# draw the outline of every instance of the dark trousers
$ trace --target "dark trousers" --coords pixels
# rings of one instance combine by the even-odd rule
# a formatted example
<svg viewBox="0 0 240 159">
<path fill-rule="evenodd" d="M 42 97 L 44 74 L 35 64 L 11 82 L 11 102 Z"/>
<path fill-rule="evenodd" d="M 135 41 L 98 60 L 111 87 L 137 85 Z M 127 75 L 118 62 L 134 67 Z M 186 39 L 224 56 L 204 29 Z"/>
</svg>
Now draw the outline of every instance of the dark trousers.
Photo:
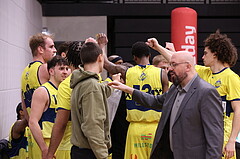
<svg viewBox="0 0 240 159">
<path fill-rule="evenodd" d="M 71 159 L 97 159 L 94 154 L 92 150 L 91 149 L 81 148 L 78 147 L 73 145 L 71 149 Z"/>
<path fill-rule="evenodd" d="M 235 144 L 236 154 L 237 159 L 240 159 L 240 143 L 236 142 Z"/>
</svg>

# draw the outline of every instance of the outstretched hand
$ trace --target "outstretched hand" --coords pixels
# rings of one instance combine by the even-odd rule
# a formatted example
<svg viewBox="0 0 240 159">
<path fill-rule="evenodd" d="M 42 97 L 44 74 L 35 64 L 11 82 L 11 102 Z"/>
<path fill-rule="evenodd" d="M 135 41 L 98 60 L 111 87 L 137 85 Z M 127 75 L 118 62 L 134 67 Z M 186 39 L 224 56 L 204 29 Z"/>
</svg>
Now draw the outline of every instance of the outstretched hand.
<svg viewBox="0 0 240 159">
<path fill-rule="evenodd" d="M 122 82 L 117 81 L 113 81 L 113 82 L 108 83 L 108 85 L 113 87 L 113 88 L 121 90 L 127 93 L 132 94 L 134 90 L 134 89 L 126 85 L 121 83 Z"/>
<path fill-rule="evenodd" d="M 106 46 L 108 42 L 108 38 L 107 38 L 106 34 L 102 33 L 98 33 L 96 36 L 96 40 L 101 49 Z"/>
<path fill-rule="evenodd" d="M 120 82 L 115 80 L 109 83 L 108 84 L 108 85 L 114 87 L 112 88 L 118 89 L 124 91 L 122 89 L 122 85 L 125 85 Z"/>
</svg>

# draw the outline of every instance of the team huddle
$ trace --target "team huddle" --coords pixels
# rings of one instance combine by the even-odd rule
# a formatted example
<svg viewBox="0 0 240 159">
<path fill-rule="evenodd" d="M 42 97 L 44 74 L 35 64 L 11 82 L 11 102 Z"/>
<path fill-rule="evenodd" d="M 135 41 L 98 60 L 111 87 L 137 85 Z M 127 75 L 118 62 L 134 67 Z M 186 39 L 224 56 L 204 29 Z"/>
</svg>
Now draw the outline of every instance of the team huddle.
<svg viewBox="0 0 240 159">
<path fill-rule="evenodd" d="M 22 94 L 21 95 L 22 101 L 17 108 L 18 119 L 11 128 L 9 139 L 9 157 L 16 159 L 42 159 L 71 159 L 176 159 L 221 159 L 240 158 L 238 146 L 240 142 L 240 81 L 239 76 L 229 68 L 234 66 L 238 58 L 237 51 L 230 38 L 218 31 L 205 39 L 203 60 L 204 66 L 196 65 L 193 56 L 186 51 L 175 51 L 173 45 L 162 47 L 155 38 L 151 38 L 144 42 L 137 42 L 132 45 L 131 52 L 136 65 L 125 62 L 120 56 L 114 55 L 107 58 L 104 52 L 108 41 L 106 35 L 102 33 L 97 34 L 96 38 L 87 38 L 84 43 L 76 41 L 63 43 L 57 52 L 52 36 L 40 33 L 30 37 L 29 44 L 33 57 L 32 62 L 27 65 L 22 74 L 21 85 Z M 154 57 L 151 66 L 150 57 L 150 47 L 162 54 Z M 108 78 L 104 79 L 100 76 L 104 69 L 108 71 Z"/>
</svg>

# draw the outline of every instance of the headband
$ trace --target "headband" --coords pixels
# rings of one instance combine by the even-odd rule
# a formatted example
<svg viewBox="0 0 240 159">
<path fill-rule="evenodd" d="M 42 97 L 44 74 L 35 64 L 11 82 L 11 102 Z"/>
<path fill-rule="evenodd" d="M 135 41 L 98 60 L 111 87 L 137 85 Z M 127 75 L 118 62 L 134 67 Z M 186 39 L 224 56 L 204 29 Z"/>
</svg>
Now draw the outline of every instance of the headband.
<svg viewBox="0 0 240 159">
<path fill-rule="evenodd" d="M 122 60 L 122 57 L 119 56 L 110 61 L 113 63 L 118 62 L 116 61 Z"/>
</svg>

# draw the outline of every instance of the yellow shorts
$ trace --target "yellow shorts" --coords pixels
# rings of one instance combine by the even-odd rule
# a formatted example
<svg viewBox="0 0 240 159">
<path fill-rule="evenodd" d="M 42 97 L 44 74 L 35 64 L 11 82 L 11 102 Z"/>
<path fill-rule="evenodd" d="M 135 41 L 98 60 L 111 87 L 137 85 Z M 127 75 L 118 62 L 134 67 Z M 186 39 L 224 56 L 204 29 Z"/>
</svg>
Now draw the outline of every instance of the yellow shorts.
<svg viewBox="0 0 240 159">
<path fill-rule="evenodd" d="M 129 126 L 128 131 L 126 142 L 125 153 L 125 159 L 149 159 L 155 135 L 156 129 L 158 125 L 158 122 L 148 122 L 150 123 L 142 122 L 131 122 Z"/>
<path fill-rule="evenodd" d="M 28 140 L 29 144 L 28 149 L 29 147 L 29 159 L 42 159 L 42 154 L 41 150 L 38 145 L 31 133 L 29 133 L 29 138 Z M 49 147 L 50 141 L 49 137 L 48 139 L 44 139 L 45 142 Z"/>
</svg>

